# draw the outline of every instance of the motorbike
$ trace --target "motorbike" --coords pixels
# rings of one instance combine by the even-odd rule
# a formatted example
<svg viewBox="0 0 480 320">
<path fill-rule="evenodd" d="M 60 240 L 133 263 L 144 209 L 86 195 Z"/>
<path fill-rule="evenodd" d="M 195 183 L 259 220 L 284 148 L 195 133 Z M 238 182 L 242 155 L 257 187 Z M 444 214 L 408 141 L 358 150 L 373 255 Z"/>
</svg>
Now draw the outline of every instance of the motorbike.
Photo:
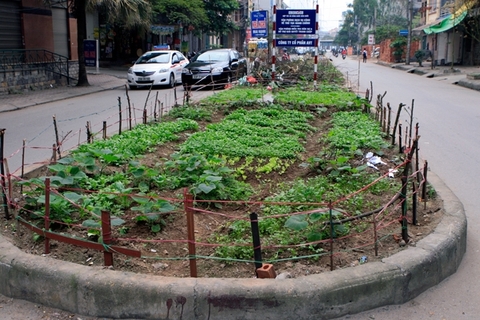
<svg viewBox="0 0 480 320">
<path fill-rule="evenodd" d="M 342 54 L 342 59 L 345 59 L 346 58 L 346 54 Z"/>
</svg>

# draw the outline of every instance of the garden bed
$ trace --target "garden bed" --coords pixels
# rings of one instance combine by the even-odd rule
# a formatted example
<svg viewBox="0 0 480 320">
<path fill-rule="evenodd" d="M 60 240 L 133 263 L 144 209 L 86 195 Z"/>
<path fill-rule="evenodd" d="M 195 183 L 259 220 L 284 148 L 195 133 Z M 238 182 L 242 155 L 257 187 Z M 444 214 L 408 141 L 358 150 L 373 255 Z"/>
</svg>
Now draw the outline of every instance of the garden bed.
<svg viewBox="0 0 480 320">
<path fill-rule="evenodd" d="M 42 172 L 52 180 L 54 192 L 51 231 L 86 240 L 102 242 L 99 229 L 100 212 L 108 209 L 114 217 L 113 244 L 141 251 L 142 258 L 134 258 L 114 253 L 113 269 L 178 277 L 190 277 L 188 234 L 184 203 L 185 189 L 195 196 L 194 230 L 199 277 L 255 277 L 249 215 L 258 213 L 263 260 L 274 265 L 278 273 L 285 272 L 295 277 L 349 267 L 381 259 L 412 245 L 433 230 L 443 215 L 441 200 L 433 197 L 434 191 L 429 188 L 429 198 L 417 206 L 417 226 L 411 223 L 411 201 L 408 197 L 408 244 L 402 243 L 400 217 L 405 209 L 396 198 L 401 189 L 400 174 L 387 175 L 405 161 L 406 153 L 399 153 L 399 146 L 391 146 L 375 121 L 363 112 L 368 102 L 338 88 L 324 86 L 319 93 L 306 88 L 280 90 L 274 94 L 274 105 L 257 101 L 266 91 L 248 88 L 224 91 L 197 105 L 176 108 L 161 122 L 138 127 L 122 136 L 83 146 L 73 153 L 73 158 L 63 159 Z M 42 227 L 44 210 L 43 180 L 39 177 L 23 184 L 23 195 L 15 194 L 20 206 L 19 217 Z M 94 267 L 103 265 L 103 253 L 58 242 L 52 240 L 50 257 Z M 44 255 L 43 238 L 10 221 L 4 221 L 1 232 L 27 253 Z M 367 165 L 369 151 L 383 161 L 374 168 Z M 353 218 L 377 209 L 375 213 L 357 219 Z"/>
</svg>

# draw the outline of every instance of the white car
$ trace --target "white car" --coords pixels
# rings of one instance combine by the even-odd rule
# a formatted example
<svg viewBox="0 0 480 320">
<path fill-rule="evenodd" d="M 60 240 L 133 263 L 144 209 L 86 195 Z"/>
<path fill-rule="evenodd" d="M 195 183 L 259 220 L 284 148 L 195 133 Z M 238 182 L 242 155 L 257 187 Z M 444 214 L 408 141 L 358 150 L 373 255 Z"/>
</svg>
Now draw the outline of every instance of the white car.
<svg viewBox="0 0 480 320">
<path fill-rule="evenodd" d="M 190 62 L 181 52 L 174 50 L 160 50 L 158 51 L 148 51 L 141 56 L 128 71 L 127 78 L 128 84 L 130 89 L 135 89 L 138 87 L 146 87 L 162 85 L 163 86 L 167 86 L 171 88 L 178 84 L 182 83 L 182 68 Z"/>
</svg>

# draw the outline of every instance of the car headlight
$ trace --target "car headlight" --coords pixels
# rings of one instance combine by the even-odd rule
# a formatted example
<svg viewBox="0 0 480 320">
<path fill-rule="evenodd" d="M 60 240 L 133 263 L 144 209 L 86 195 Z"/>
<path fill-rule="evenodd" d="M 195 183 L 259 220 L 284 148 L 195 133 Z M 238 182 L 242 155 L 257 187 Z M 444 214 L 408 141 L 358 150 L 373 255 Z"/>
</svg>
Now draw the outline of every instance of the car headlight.
<svg viewBox="0 0 480 320">
<path fill-rule="evenodd" d="M 219 73 L 223 72 L 223 68 L 221 67 L 216 67 L 212 69 L 211 72 L 214 73 Z"/>
<path fill-rule="evenodd" d="M 130 67 L 127 72 L 129 74 L 133 74 L 133 68 Z"/>
<path fill-rule="evenodd" d="M 183 68 L 182 70 L 182 74 L 190 74 L 190 70 L 188 69 Z"/>
<path fill-rule="evenodd" d="M 166 68 L 163 68 L 158 71 L 160 73 L 164 73 L 168 71 L 170 69 Z"/>
</svg>

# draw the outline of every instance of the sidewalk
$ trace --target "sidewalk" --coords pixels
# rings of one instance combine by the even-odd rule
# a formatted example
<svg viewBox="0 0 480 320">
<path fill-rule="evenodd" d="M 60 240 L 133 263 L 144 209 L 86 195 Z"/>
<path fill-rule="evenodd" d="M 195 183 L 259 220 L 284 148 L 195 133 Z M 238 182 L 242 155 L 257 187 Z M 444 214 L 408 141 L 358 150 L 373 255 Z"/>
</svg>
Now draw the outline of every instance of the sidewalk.
<svg viewBox="0 0 480 320">
<path fill-rule="evenodd" d="M 430 62 L 424 62 L 422 67 L 418 66 L 418 62 L 413 62 L 408 65 L 403 63 L 391 64 L 379 60 L 375 63 L 385 66 L 405 71 L 413 74 L 422 76 L 436 80 L 445 81 L 445 80 L 453 84 L 467 88 L 480 91 L 480 80 L 469 79 L 468 74 L 480 74 L 480 66 L 453 66 L 449 65 L 441 66 L 436 66 L 432 69 Z"/>
<path fill-rule="evenodd" d="M 49 102 L 62 100 L 70 98 L 84 95 L 125 86 L 126 82 L 127 70 L 116 69 L 100 68 L 98 74 L 95 68 L 87 68 L 88 79 L 90 86 L 86 87 L 67 86 L 55 87 L 50 89 L 30 91 L 23 93 L 0 96 L 0 113 L 10 111 L 16 110 Z"/>
</svg>

